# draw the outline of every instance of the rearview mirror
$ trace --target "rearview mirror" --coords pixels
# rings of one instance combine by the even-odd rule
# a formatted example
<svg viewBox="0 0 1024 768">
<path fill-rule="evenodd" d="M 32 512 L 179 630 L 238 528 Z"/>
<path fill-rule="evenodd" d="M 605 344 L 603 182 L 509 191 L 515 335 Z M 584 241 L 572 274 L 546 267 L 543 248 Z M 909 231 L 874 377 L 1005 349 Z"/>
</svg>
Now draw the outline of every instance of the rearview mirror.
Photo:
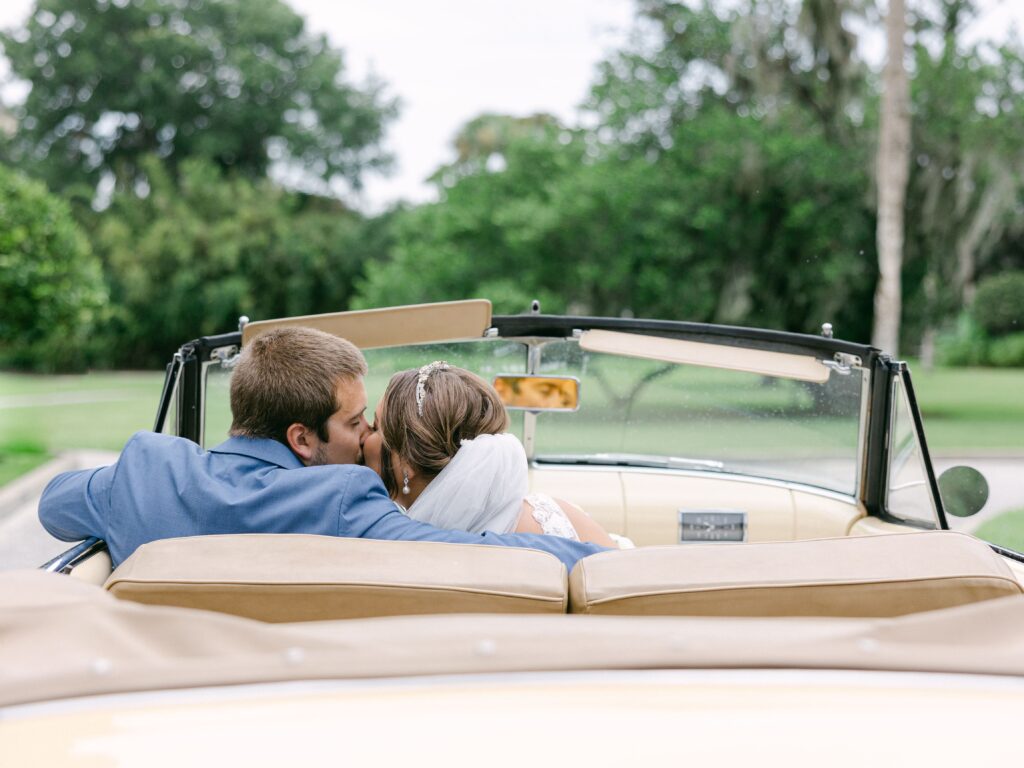
<svg viewBox="0 0 1024 768">
<path fill-rule="evenodd" d="M 513 410 L 544 411 L 576 411 L 579 406 L 579 380 L 573 377 L 521 375 L 499 375 L 493 380 L 493 385 L 506 408 Z"/>
<path fill-rule="evenodd" d="M 954 466 L 944 471 L 937 480 L 944 509 L 947 513 L 960 517 L 968 517 L 981 510 L 987 501 L 989 494 L 988 484 L 984 476 L 974 468 L 967 466 Z"/>
</svg>

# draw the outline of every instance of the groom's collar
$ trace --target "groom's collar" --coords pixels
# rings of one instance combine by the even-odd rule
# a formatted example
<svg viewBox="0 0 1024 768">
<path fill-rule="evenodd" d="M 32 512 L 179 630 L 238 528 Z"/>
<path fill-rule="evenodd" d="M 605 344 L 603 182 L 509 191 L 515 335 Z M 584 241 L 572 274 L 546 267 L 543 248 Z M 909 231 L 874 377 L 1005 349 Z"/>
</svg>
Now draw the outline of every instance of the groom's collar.
<svg viewBox="0 0 1024 768">
<path fill-rule="evenodd" d="M 210 449 L 211 453 L 232 454 L 252 458 L 287 469 L 301 468 L 303 464 L 299 459 L 288 447 L 276 440 L 263 438 L 232 437 L 214 448 Z"/>
</svg>

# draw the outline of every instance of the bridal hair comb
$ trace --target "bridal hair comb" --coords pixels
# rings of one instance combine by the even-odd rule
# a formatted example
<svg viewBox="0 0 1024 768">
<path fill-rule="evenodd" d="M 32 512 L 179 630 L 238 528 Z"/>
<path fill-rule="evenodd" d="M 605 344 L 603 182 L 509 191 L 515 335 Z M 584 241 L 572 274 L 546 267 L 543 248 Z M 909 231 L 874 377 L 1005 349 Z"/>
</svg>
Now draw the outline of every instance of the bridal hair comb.
<svg viewBox="0 0 1024 768">
<path fill-rule="evenodd" d="M 440 370 L 448 370 L 450 367 L 447 361 L 435 361 L 423 366 L 419 369 L 416 388 L 416 400 L 417 412 L 419 416 L 423 416 L 423 404 L 426 392 L 425 385 L 431 374 Z"/>
</svg>

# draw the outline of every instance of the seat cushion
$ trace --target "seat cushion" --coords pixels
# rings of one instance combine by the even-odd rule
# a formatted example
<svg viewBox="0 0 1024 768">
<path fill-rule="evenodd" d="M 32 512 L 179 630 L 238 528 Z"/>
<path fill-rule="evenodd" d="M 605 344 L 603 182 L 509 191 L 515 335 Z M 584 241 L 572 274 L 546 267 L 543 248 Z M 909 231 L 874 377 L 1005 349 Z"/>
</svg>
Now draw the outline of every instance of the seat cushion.
<svg viewBox="0 0 1024 768">
<path fill-rule="evenodd" d="M 862 537 L 727 545 L 695 545 L 652 547 L 598 554 L 579 561 L 569 577 L 570 612 L 593 614 L 724 616 L 834 616 L 887 617 L 925 611 L 1011 595 L 1019 595 L 1024 591 L 1003 561 L 986 544 L 971 536 L 946 531 L 938 531 Z"/>
<path fill-rule="evenodd" d="M 427 542 L 363 540 L 298 534 L 244 534 L 201 536 L 154 541 L 140 547 L 112 573 L 104 586 L 115 596 L 143 603 L 205 609 L 273 622 L 285 622 L 412 614 L 483 612 L 490 613 L 564 613 L 567 605 L 566 567 L 553 555 L 535 550 L 504 547 Z"/>
</svg>

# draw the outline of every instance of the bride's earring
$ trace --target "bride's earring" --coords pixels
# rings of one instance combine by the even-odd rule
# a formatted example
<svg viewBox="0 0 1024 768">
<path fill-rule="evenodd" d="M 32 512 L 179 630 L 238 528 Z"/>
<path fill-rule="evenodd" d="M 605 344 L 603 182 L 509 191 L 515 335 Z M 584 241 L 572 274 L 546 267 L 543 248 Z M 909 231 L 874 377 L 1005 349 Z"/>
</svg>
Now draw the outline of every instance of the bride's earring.
<svg viewBox="0 0 1024 768">
<path fill-rule="evenodd" d="M 401 490 L 403 494 L 408 495 L 410 492 L 409 482 L 409 478 L 407 473 L 403 473 L 403 486 Z"/>
</svg>

